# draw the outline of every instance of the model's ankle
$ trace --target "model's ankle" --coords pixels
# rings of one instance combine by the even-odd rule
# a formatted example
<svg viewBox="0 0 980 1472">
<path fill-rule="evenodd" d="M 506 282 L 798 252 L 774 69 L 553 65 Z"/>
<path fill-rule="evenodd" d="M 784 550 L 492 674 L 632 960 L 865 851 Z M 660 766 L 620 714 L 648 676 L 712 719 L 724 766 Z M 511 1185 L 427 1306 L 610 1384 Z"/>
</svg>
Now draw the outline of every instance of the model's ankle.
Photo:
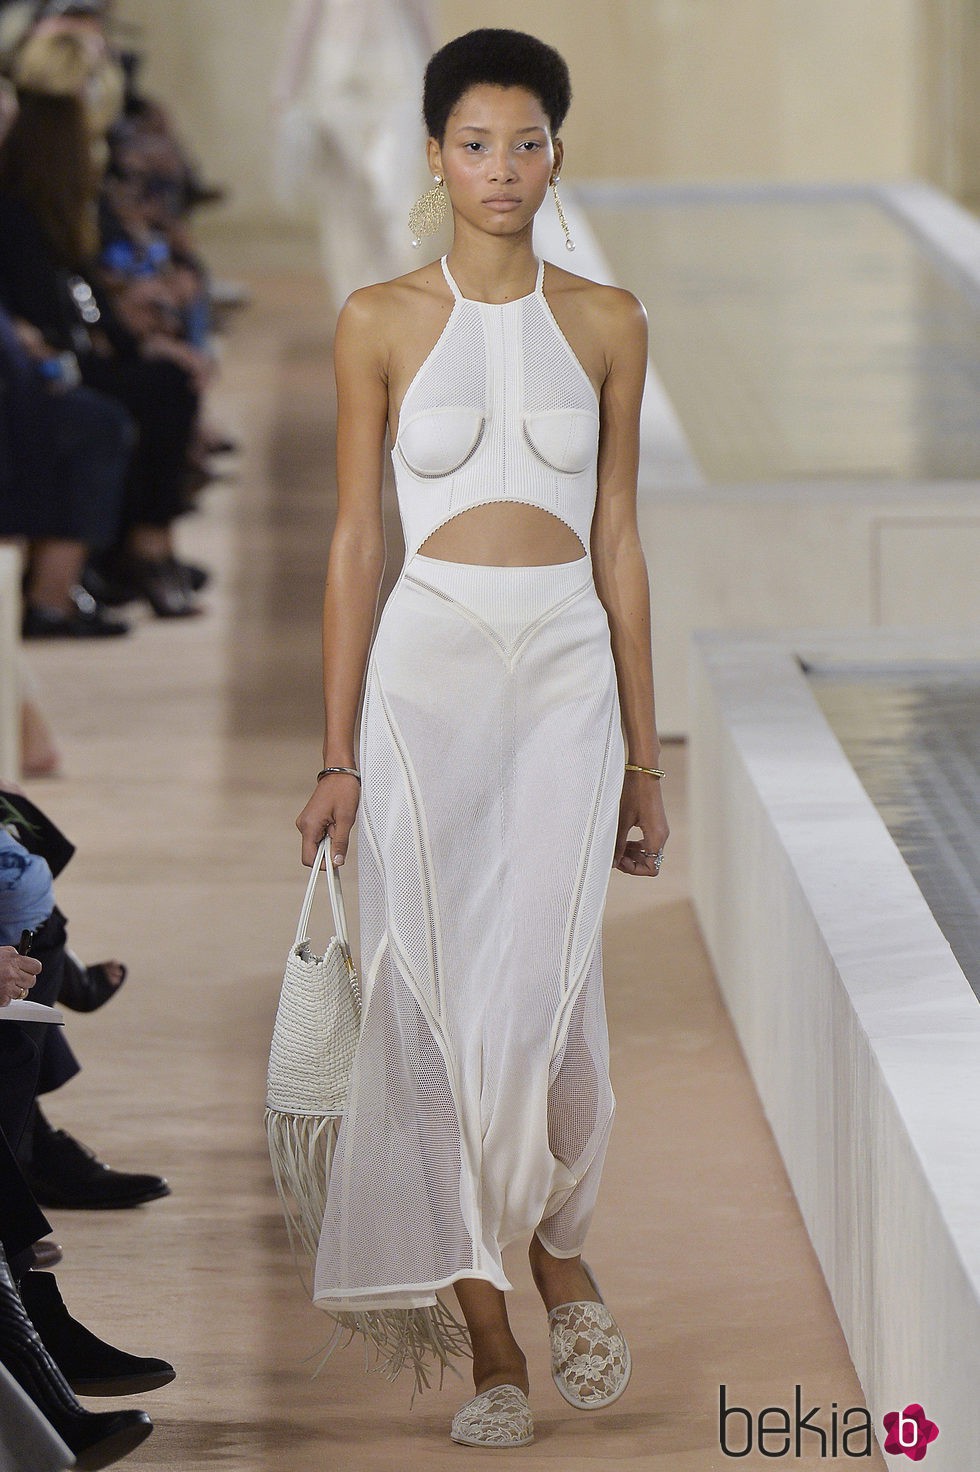
<svg viewBox="0 0 980 1472">
<path fill-rule="evenodd" d="M 573 1275 L 582 1263 L 580 1253 L 570 1258 L 560 1258 L 552 1255 L 536 1235 L 531 1238 L 528 1255 L 533 1277 L 536 1283 L 542 1278 Z"/>
<path fill-rule="evenodd" d="M 526 1358 L 516 1341 L 512 1340 L 508 1343 L 474 1345 L 473 1373 L 475 1390 L 478 1394 L 499 1384 L 514 1384 L 527 1395 L 529 1386 Z"/>
<path fill-rule="evenodd" d="M 553 1308 L 568 1302 L 596 1299 L 596 1295 L 590 1281 L 583 1268 L 580 1254 L 570 1258 L 556 1258 L 534 1239 L 529 1252 L 529 1257 L 533 1281 L 546 1308 L 550 1312 Z"/>
</svg>

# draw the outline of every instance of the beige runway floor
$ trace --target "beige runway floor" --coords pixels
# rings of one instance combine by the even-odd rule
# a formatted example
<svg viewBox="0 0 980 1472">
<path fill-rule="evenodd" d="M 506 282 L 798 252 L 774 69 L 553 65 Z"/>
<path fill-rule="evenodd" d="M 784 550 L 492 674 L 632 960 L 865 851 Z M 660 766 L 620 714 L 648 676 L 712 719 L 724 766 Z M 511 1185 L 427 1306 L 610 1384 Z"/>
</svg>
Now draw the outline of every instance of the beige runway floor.
<svg viewBox="0 0 980 1472">
<path fill-rule="evenodd" d="M 50 1213 L 67 1253 L 58 1280 L 74 1313 L 126 1349 L 171 1357 L 180 1372 L 174 1385 L 140 1400 L 157 1422 L 153 1436 L 125 1465 L 187 1472 L 471 1467 L 590 1469 L 622 1466 L 704 1472 L 734 1465 L 718 1446 L 719 1385 L 741 1407 L 792 1406 L 796 1384 L 823 1427 L 863 1400 L 825 1286 L 709 968 L 688 898 L 683 748 L 667 748 L 668 804 L 674 830 L 661 880 L 612 875 L 603 949 L 618 1115 L 587 1255 L 633 1346 L 635 1374 L 625 1398 L 602 1414 L 580 1414 L 564 1403 L 549 1380 L 545 1318 L 520 1250 L 509 1252 L 514 1323 L 530 1359 L 538 1439 L 529 1449 L 495 1454 L 453 1446 L 447 1434 L 450 1415 L 472 1386 L 453 1378 L 409 1407 L 411 1383 L 364 1375 L 356 1348 L 340 1352 L 316 1381 L 306 1360 L 323 1341 L 327 1322 L 308 1303 L 291 1265 L 268 1170 L 262 1124 L 266 1055 L 281 975 L 305 881 L 294 823 L 320 761 L 319 606 L 332 507 L 332 393 L 328 319 L 315 278 L 299 273 L 254 278 L 256 304 L 234 324 L 216 409 L 247 446 L 238 481 L 213 487 L 183 529 L 183 548 L 217 569 L 206 618 L 179 624 L 149 620 L 114 647 L 30 646 L 66 757 L 64 777 L 28 786 L 79 846 L 57 892 L 76 950 L 90 961 L 118 954 L 131 968 L 123 993 L 102 1012 L 69 1020 L 85 1073 L 51 1101 L 48 1113 L 116 1166 L 165 1172 L 174 1195 L 132 1213 Z M 852 1466 L 820 1451 L 810 1434 L 801 1457 L 739 1459 L 744 1468 Z M 401 557 L 396 515 L 392 506 L 387 590 Z M 347 863 L 344 889 L 354 918 L 353 863 Z"/>
</svg>

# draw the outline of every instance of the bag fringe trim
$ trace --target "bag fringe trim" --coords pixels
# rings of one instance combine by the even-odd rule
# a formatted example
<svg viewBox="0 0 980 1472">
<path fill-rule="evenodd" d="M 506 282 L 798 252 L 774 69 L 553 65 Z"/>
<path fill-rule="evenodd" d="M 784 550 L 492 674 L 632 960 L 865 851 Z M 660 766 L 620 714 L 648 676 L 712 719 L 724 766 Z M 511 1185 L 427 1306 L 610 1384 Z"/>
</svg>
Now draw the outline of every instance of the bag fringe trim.
<svg viewBox="0 0 980 1472">
<path fill-rule="evenodd" d="M 446 1367 L 459 1376 L 453 1357 L 473 1358 L 469 1330 L 440 1299 L 436 1304 L 420 1308 L 388 1310 L 325 1312 L 336 1326 L 325 1348 L 314 1351 L 320 1358 L 311 1378 L 318 1376 L 341 1343 L 346 1347 L 359 1334 L 364 1340 L 365 1369 L 392 1381 L 408 1366 L 414 1374 L 413 1405 L 416 1393 L 431 1386 L 430 1372 L 439 1367 L 439 1389 L 443 1386 Z M 265 1122 L 273 1179 L 284 1216 L 292 1258 L 309 1292 L 309 1267 L 315 1263 L 326 1205 L 327 1188 L 341 1116 L 306 1116 L 265 1108 Z"/>
<path fill-rule="evenodd" d="M 327 1184 L 337 1140 L 340 1116 L 307 1116 L 291 1114 L 266 1108 L 265 1113 L 266 1130 L 274 1184 L 283 1211 L 293 1260 L 308 1290 L 306 1268 L 315 1262 L 326 1204 Z"/>
<path fill-rule="evenodd" d="M 318 1376 L 347 1333 L 344 1348 L 359 1334 L 364 1338 L 364 1369 L 392 1381 L 409 1365 L 414 1375 L 413 1403 L 418 1391 L 431 1388 L 430 1371 L 439 1366 L 439 1389 L 443 1387 L 446 1367 L 459 1376 L 453 1357 L 473 1358 L 469 1330 L 440 1299 L 435 1305 L 419 1308 L 357 1312 L 324 1310 L 336 1325 L 325 1350 L 314 1352 L 321 1356 L 311 1378 Z M 371 1359 L 372 1347 L 375 1352 L 374 1363 Z"/>
</svg>

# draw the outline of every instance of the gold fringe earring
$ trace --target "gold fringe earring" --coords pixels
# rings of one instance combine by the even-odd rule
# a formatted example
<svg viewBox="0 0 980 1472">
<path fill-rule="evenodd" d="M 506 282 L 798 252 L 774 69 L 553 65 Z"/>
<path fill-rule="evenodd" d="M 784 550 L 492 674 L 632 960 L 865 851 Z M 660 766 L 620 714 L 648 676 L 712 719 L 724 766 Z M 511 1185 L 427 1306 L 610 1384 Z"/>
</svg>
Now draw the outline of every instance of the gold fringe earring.
<svg viewBox="0 0 980 1472">
<path fill-rule="evenodd" d="M 436 234 L 445 220 L 448 208 L 448 198 L 442 175 L 436 174 L 434 187 L 422 194 L 412 207 L 408 220 L 413 237 L 411 244 L 415 248 L 420 247 L 422 238 Z"/>
<path fill-rule="evenodd" d="M 557 191 L 557 186 L 560 176 L 556 175 L 551 184 L 560 224 L 565 236 L 565 246 L 568 251 L 574 251 L 576 247 L 574 241 L 572 240 L 569 228 Z"/>
</svg>

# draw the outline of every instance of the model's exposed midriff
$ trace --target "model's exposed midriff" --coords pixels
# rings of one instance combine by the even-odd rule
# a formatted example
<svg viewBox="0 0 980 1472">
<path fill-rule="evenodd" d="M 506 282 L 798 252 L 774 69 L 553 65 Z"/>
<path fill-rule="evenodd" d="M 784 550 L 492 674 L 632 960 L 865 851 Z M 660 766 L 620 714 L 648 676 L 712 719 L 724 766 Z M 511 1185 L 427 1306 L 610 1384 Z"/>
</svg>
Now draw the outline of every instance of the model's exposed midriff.
<svg viewBox="0 0 980 1472">
<path fill-rule="evenodd" d="M 586 555 L 582 542 L 573 530 L 556 515 L 539 507 L 510 501 L 475 506 L 458 513 L 431 533 L 420 546 L 419 551 L 423 556 L 463 563 L 500 566 L 547 565 L 576 560 Z"/>
</svg>

